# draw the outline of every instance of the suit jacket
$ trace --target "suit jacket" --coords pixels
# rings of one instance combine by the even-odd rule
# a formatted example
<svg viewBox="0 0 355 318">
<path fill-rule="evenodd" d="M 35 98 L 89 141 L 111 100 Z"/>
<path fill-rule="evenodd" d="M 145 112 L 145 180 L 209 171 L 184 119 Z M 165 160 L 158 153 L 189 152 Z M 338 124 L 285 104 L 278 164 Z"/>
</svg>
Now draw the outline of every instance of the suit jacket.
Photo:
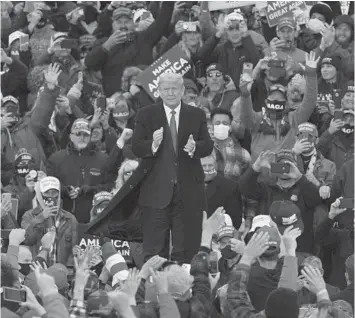
<svg viewBox="0 0 355 318">
<path fill-rule="evenodd" d="M 142 185 L 152 171 L 158 160 L 162 150 L 162 144 L 154 155 L 152 151 L 153 134 L 155 130 L 166 127 L 167 121 L 162 102 L 157 104 L 140 109 L 136 116 L 136 123 L 132 140 L 132 151 L 138 158 L 142 158 L 139 166 L 127 182 L 114 197 L 104 211 L 91 223 L 87 232 L 94 235 L 104 235 L 112 238 L 138 242 L 142 240 L 140 225 L 142 220 L 140 211 L 137 207 Z M 211 154 L 213 147 L 213 143 L 208 132 L 205 113 L 198 108 L 182 104 L 180 112 L 178 135 L 178 153 L 176 158 L 178 183 L 184 205 L 184 211 L 182 218 L 184 225 L 186 251 L 192 259 L 199 247 L 202 229 L 202 211 L 206 210 L 206 199 L 204 185 L 204 173 L 199 159 Z M 193 159 L 183 150 L 191 133 L 197 143 Z M 163 202 L 166 189 L 158 190 L 151 187 L 149 194 L 152 199 Z M 131 230 L 136 234 L 130 234 Z"/>
<path fill-rule="evenodd" d="M 223 206 L 227 213 L 231 218 L 234 226 L 237 230 L 240 226 L 242 221 L 242 214 L 243 210 L 242 205 L 242 199 L 239 190 L 237 182 L 219 175 L 217 175 L 212 181 L 208 183 L 206 188 L 207 204 L 208 208 L 207 212 L 209 218 L 217 208 Z"/>
</svg>

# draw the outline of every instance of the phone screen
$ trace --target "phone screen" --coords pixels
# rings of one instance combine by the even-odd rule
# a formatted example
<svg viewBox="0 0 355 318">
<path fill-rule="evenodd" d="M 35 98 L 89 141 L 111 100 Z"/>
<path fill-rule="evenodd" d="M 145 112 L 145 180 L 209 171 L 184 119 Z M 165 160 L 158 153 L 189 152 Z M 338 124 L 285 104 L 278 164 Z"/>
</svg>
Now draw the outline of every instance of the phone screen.
<svg viewBox="0 0 355 318">
<path fill-rule="evenodd" d="M 354 208 L 354 199 L 352 198 L 344 198 L 343 200 L 342 198 L 339 208 L 344 209 L 349 209 Z"/>
<path fill-rule="evenodd" d="M 340 110 L 336 110 L 334 113 L 334 119 L 337 120 L 343 120 L 343 112 Z"/>
<path fill-rule="evenodd" d="M 97 98 L 97 107 L 101 109 L 102 112 L 106 110 L 107 104 L 107 102 L 106 97 L 101 97 L 103 96 Z"/>
<path fill-rule="evenodd" d="M 20 43 L 21 45 L 26 44 L 29 42 L 29 36 L 30 35 L 26 34 L 20 37 Z"/>
<path fill-rule="evenodd" d="M 209 273 L 213 275 L 218 273 L 219 272 L 218 265 L 218 256 L 217 252 L 213 251 L 212 250 L 209 256 Z"/>
<path fill-rule="evenodd" d="M 21 289 L 5 287 L 3 289 L 4 300 L 10 301 L 13 302 L 18 302 L 18 303 L 22 302 L 26 302 L 27 298 L 26 291 L 25 289 Z"/>
<path fill-rule="evenodd" d="M 289 173 L 290 171 L 290 165 L 287 163 L 272 163 L 271 166 L 271 173 L 281 174 L 285 173 Z"/>
</svg>

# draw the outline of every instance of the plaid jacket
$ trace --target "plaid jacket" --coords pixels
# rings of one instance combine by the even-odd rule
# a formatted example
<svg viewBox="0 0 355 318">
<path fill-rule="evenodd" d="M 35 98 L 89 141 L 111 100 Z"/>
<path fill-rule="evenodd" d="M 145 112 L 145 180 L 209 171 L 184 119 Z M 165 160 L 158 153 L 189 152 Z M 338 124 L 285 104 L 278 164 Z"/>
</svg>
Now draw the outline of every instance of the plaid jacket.
<svg viewBox="0 0 355 318">
<path fill-rule="evenodd" d="M 227 306 L 226 310 L 228 314 L 226 316 L 233 318 L 265 318 L 264 312 L 257 312 L 251 303 L 247 290 L 248 283 L 250 271 L 250 267 L 242 264 L 236 266 L 234 271 L 230 273 L 230 279 L 228 283 L 227 302 Z"/>
<path fill-rule="evenodd" d="M 69 318 L 85 318 L 87 317 L 86 312 L 86 305 L 81 301 L 73 299 L 74 300 L 71 300 L 69 311 Z"/>
<path fill-rule="evenodd" d="M 235 180 L 246 170 L 248 166 L 251 161 L 251 157 L 248 151 L 241 147 L 238 141 L 233 139 L 230 136 L 227 140 L 223 141 L 214 140 L 214 150 L 216 154 L 217 164 L 217 172 L 224 176 Z"/>
</svg>

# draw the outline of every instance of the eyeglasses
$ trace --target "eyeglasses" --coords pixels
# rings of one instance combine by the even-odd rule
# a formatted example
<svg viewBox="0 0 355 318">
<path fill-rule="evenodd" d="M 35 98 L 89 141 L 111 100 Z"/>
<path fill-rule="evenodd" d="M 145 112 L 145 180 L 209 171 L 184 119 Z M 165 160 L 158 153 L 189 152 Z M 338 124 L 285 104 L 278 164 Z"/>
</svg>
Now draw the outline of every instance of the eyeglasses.
<svg viewBox="0 0 355 318">
<path fill-rule="evenodd" d="M 83 132 L 79 132 L 77 133 L 73 133 L 71 134 L 77 137 L 79 137 L 90 138 L 90 134 L 88 134 Z"/>
<path fill-rule="evenodd" d="M 211 78 L 216 77 L 218 78 L 223 76 L 223 74 L 219 72 L 213 72 L 215 73 L 211 72 L 206 75 Z"/>
<path fill-rule="evenodd" d="M 228 31 L 233 31 L 234 30 L 238 31 L 239 29 L 239 25 L 234 27 L 232 26 L 228 27 Z"/>
</svg>

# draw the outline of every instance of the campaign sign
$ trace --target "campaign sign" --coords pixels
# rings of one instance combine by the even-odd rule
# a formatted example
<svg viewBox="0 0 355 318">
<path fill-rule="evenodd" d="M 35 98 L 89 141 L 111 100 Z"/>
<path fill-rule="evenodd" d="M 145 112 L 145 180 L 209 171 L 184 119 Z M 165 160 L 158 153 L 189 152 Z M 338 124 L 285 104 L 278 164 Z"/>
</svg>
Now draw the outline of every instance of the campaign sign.
<svg viewBox="0 0 355 318">
<path fill-rule="evenodd" d="M 99 246 L 99 237 L 88 234 L 85 233 L 87 229 L 87 224 L 79 224 L 78 227 L 78 246 L 84 251 L 87 247 L 88 246 Z M 112 239 L 114 240 L 111 240 L 113 245 L 116 249 L 123 257 L 125 260 L 127 264 L 132 263 L 132 255 L 131 257 L 129 242 L 125 241 L 117 240 Z"/>
<path fill-rule="evenodd" d="M 177 44 L 159 58 L 137 77 L 137 81 L 141 84 L 148 94 L 155 100 L 159 99 L 158 84 L 159 80 L 159 76 L 164 73 L 177 73 L 183 75 L 187 73 L 191 69 L 191 65 L 189 59 L 179 46 Z"/>
<path fill-rule="evenodd" d="M 300 9 L 304 11 L 306 10 L 306 5 L 304 1 L 268 1 L 268 4 L 266 10 L 266 15 L 268 22 L 269 26 L 272 27 L 278 25 L 281 19 L 287 17 L 293 17 L 293 11 L 299 8 Z"/>
<path fill-rule="evenodd" d="M 209 1 L 208 5 L 209 7 L 209 11 L 223 10 L 228 9 L 237 8 L 245 6 L 253 5 L 257 3 L 256 1 L 213 1 Z"/>
</svg>

